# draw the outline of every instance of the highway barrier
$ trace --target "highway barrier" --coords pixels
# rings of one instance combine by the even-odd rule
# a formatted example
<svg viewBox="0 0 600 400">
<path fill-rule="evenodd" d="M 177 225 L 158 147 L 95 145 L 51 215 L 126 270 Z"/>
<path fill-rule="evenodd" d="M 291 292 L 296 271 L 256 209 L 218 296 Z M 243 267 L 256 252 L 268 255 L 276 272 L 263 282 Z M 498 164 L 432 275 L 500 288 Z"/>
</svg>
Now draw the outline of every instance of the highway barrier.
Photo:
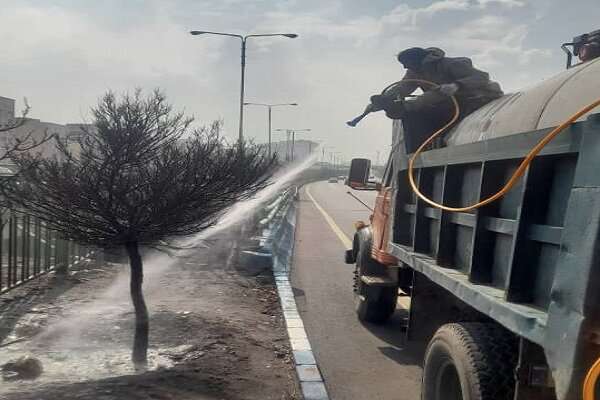
<svg viewBox="0 0 600 400">
<path fill-rule="evenodd" d="M 298 186 L 292 186 L 286 190 L 276 199 L 264 208 L 263 212 L 265 216 L 260 220 L 259 225 L 262 229 L 259 250 L 255 253 L 270 254 L 271 263 L 289 338 L 290 343 L 293 353 L 296 370 L 304 400 L 329 400 L 328 394 L 321 374 L 315 358 L 300 315 L 297 308 L 293 291 L 289 278 L 293 255 L 295 238 L 296 216 L 296 200 L 298 196 Z"/>
</svg>

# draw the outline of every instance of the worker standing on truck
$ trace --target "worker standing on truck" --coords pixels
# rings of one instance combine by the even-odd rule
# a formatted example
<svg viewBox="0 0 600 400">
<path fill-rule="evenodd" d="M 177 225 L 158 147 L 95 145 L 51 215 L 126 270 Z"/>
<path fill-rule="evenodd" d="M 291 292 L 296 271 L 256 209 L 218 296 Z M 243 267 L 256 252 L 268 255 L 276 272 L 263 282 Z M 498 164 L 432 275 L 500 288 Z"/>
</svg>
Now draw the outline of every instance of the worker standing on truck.
<svg viewBox="0 0 600 400">
<path fill-rule="evenodd" d="M 400 52 L 396 58 L 407 69 L 403 79 L 384 94 L 371 96 L 371 102 L 376 108 L 384 110 L 389 118 L 402 120 L 406 135 L 405 140 L 408 153 L 412 152 L 432 133 L 450 120 L 455 110 L 449 96 L 455 96 L 460 107 L 460 119 L 493 100 L 502 96 L 503 92 L 499 84 L 489 79 L 489 74 L 474 67 L 471 60 L 465 57 L 446 57 L 444 51 L 438 48 L 424 48 L 413 47 Z M 403 100 L 419 88 L 425 93 L 411 101 Z M 424 80 L 439 84 L 438 88 L 411 80 Z"/>
</svg>

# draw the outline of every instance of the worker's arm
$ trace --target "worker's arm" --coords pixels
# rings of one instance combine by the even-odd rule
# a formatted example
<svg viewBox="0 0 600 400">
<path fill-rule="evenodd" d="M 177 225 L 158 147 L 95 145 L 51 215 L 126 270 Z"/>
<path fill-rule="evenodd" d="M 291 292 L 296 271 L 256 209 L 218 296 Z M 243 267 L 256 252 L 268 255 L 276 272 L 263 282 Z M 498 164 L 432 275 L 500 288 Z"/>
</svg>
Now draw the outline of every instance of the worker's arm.
<svg viewBox="0 0 600 400">
<path fill-rule="evenodd" d="M 416 74 L 412 70 L 407 70 L 404 76 L 401 81 L 388 90 L 385 94 L 386 96 L 391 97 L 395 99 L 402 99 L 411 94 L 419 87 L 419 83 L 407 81 L 408 80 L 417 78 Z"/>
<path fill-rule="evenodd" d="M 459 90 L 462 89 L 467 90 L 484 88 L 490 83 L 489 74 L 473 67 L 471 60 L 467 58 L 459 58 L 451 61 L 447 66 L 451 75 L 454 79 L 454 83 L 458 84 Z"/>
</svg>

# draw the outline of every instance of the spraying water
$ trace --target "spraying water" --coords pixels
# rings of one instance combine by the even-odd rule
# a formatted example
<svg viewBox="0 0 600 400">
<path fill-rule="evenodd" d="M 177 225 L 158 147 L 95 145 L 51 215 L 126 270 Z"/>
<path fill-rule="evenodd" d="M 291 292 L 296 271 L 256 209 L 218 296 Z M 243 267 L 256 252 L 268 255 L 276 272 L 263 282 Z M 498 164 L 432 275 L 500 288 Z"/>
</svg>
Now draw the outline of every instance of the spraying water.
<svg viewBox="0 0 600 400">
<path fill-rule="evenodd" d="M 315 163 L 317 159 L 316 153 L 314 153 L 301 163 L 273 176 L 271 180 L 270 185 L 258 193 L 254 198 L 244 201 L 236 203 L 223 217 L 216 225 L 192 237 L 187 242 L 192 245 L 197 244 L 219 232 L 232 226 L 244 219 L 250 214 L 256 211 L 258 207 L 279 193 L 294 180 L 297 176 Z"/>
<path fill-rule="evenodd" d="M 118 347 L 112 345 L 108 354 L 105 343 L 91 343 L 83 338 L 92 325 L 100 322 L 109 326 L 119 319 L 130 320 L 129 279 L 128 269 L 124 268 L 110 286 L 92 301 L 73 308 L 70 313 L 59 321 L 50 325 L 32 340 L 29 345 L 47 353 L 34 355 L 42 360 L 46 371 L 42 378 L 49 381 L 62 380 L 82 380 L 92 376 L 98 377 L 124 374 L 133 372 L 129 361 L 130 347 Z M 164 281 L 163 275 L 177 262 L 194 248 L 203 245 L 206 240 L 242 221 L 291 184 L 296 177 L 316 162 L 317 157 L 313 155 L 300 163 L 284 170 L 273 176 L 269 186 L 259 192 L 251 199 L 236 203 L 222 217 L 216 225 L 179 242 L 184 250 L 175 251 L 176 257 L 156 253 L 144 260 L 145 278 L 144 290 L 148 299 L 161 298 Z M 25 348 L 13 347 L 4 349 L 1 359 L 22 355 Z M 149 356 L 151 364 L 168 365 L 168 361 L 160 358 L 157 354 L 150 352 Z M 63 354 L 69 354 L 69 362 L 65 362 Z M 79 362 L 73 362 L 75 356 L 79 358 Z"/>
</svg>

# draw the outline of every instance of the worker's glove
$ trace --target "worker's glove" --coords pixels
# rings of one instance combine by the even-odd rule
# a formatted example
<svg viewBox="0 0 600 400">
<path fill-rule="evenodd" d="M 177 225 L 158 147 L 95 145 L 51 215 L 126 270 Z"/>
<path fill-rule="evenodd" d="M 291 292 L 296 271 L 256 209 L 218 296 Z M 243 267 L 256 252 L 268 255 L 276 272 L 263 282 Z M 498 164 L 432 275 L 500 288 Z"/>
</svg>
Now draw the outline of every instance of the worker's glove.
<svg viewBox="0 0 600 400">
<path fill-rule="evenodd" d="M 389 107 L 393 104 L 394 100 L 393 98 L 385 95 L 379 94 L 371 96 L 370 100 L 376 110 L 384 110 Z"/>
<path fill-rule="evenodd" d="M 386 116 L 391 119 L 403 119 L 406 113 L 405 102 L 400 100 L 397 101 L 394 101 L 385 108 L 384 108 Z"/>
<path fill-rule="evenodd" d="M 444 84 L 440 85 L 439 90 L 439 92 L 447 96 L 453 96 L 459 89 L 459 88 L 458 84 L 454 83 L 449 83 L 451 84 Z"/>
</svg>

